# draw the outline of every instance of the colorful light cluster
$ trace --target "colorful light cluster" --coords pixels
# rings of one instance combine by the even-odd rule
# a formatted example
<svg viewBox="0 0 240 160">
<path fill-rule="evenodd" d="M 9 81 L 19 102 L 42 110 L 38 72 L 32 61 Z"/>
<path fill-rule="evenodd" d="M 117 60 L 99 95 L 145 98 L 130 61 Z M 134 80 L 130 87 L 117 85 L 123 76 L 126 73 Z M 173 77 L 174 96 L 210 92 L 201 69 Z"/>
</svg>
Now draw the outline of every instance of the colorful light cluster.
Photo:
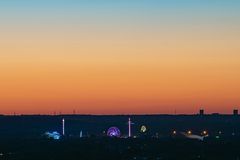
<svg viewBox="0 0 240 160">
<path fill-rule="evenodd" d="M 120 137 L 121 135 L 121 134 L 120 130 L 116 127 L 112 127 L 108 129 L 107 134 L 109 137 Z"/>
<path fill-rule="evenodd" d="M 55 140 L 59 140 L 61 137 L 59 133 L 55 131 L 53 132 L 46 132 L 45 134 L 47 137 Z"/>
</svg>

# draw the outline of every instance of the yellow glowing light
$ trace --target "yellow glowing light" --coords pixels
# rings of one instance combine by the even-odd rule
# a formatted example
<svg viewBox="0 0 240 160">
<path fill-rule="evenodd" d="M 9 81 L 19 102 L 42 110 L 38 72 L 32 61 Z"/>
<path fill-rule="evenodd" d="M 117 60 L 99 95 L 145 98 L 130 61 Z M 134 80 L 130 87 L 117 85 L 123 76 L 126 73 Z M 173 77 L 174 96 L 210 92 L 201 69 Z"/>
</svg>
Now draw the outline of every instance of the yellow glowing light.
<svg viewBox="0 0 240 160">
<path fill-rule="evenodd" d="M 147 130 L 146 126 L 141 126 L 140 132 L 145 133 Z"/>
</svg>

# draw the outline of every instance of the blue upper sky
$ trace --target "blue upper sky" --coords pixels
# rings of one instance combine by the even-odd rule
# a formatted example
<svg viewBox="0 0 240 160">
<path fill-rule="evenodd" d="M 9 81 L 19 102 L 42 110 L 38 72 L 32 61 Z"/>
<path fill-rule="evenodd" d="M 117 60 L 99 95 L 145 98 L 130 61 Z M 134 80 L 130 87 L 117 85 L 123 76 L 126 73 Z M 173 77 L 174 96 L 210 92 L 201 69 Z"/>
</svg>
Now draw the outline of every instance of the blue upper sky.
<svg viewBox="0 0 240 160">
<path fill-rule="evenodd" d="M 174 27 L 176 30 L 180 28 L 190 28 L 193 26 L 205 26 L 210 29 L 215 27 L 222 28 L 220 27 L 230 28 L 240 26 L 240 0 L 117 0 L 41 0 L 0 0 L 0 20 L 2 24 L 2 27 L 27 26 L 60 26 L 69 24 L 77 27 L 80 24 L 91 26 L 98 26 L 113 25 L 128 28 L 145 27 L 145 30 L 150 30 L 153 28 L 158 31 L 158 28 L 169 28 Z"/>
</svg>

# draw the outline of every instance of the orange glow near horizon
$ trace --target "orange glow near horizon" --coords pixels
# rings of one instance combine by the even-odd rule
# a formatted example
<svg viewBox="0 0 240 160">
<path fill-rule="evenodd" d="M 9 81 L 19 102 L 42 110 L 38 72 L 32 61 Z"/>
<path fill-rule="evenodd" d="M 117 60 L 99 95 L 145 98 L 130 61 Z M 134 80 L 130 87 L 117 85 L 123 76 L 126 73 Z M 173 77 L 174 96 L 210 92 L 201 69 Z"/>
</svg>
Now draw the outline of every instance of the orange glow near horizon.
<svg viewBox="0 0 240 160">
<path fill-rule="evenodd" d="M 208 60 L 201 57 L 175 58 L 169 57 L 157 58 L 157 56 L 149 57 L 132 57 L 125 55 L 114 58 L 114 56 L 98 57 L 83 57 L 76 55 L 72 57 L 64 56 L 54 58 L 49 56 L 42 60 L 43 56 L 37 57 L 19 57 L 19 59 L 6 59 L 1 65 L 1 80 L 1 109 L 2 113 L 21 113 L 38 114 L 36 113 L 49 114 L 55 112 L 70 113 L 74 110 L 81 114 L 129 114 L 127 113 L 142 114 L 174 113 L 176 109 L 177 113 L 195 113 L 200 107 L 204 107 L 207 112 L 217 112 L 230 113 L 233 108 L 239 104 L 239 92 L 240 88 L 238 84 L 240 77 L 238 71 L 240 67 L 236 59 L 228 59 L 231 63 L 226 62 L 225 58 L 214 60 L 214 56 Z"/>
</svg>

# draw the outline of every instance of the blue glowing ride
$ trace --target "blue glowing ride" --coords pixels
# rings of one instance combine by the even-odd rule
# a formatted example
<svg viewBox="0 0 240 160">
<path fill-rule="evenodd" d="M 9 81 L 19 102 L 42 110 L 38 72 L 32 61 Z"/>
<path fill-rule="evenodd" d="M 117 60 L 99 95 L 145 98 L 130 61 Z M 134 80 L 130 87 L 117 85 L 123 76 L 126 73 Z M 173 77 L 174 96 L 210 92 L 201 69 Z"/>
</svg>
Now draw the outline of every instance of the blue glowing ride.
<svg viewBox="0 0 240 160">
<path fill-rule="evenodd" d="M 47 132 L 46 131 L 45 136 L 47 136 L 47 138 L 54 139 L 54 140 L 58 140 L 62 137 L 61 136 L 58 132 L 54 131 L 55 132 Z"/>
</svg>

